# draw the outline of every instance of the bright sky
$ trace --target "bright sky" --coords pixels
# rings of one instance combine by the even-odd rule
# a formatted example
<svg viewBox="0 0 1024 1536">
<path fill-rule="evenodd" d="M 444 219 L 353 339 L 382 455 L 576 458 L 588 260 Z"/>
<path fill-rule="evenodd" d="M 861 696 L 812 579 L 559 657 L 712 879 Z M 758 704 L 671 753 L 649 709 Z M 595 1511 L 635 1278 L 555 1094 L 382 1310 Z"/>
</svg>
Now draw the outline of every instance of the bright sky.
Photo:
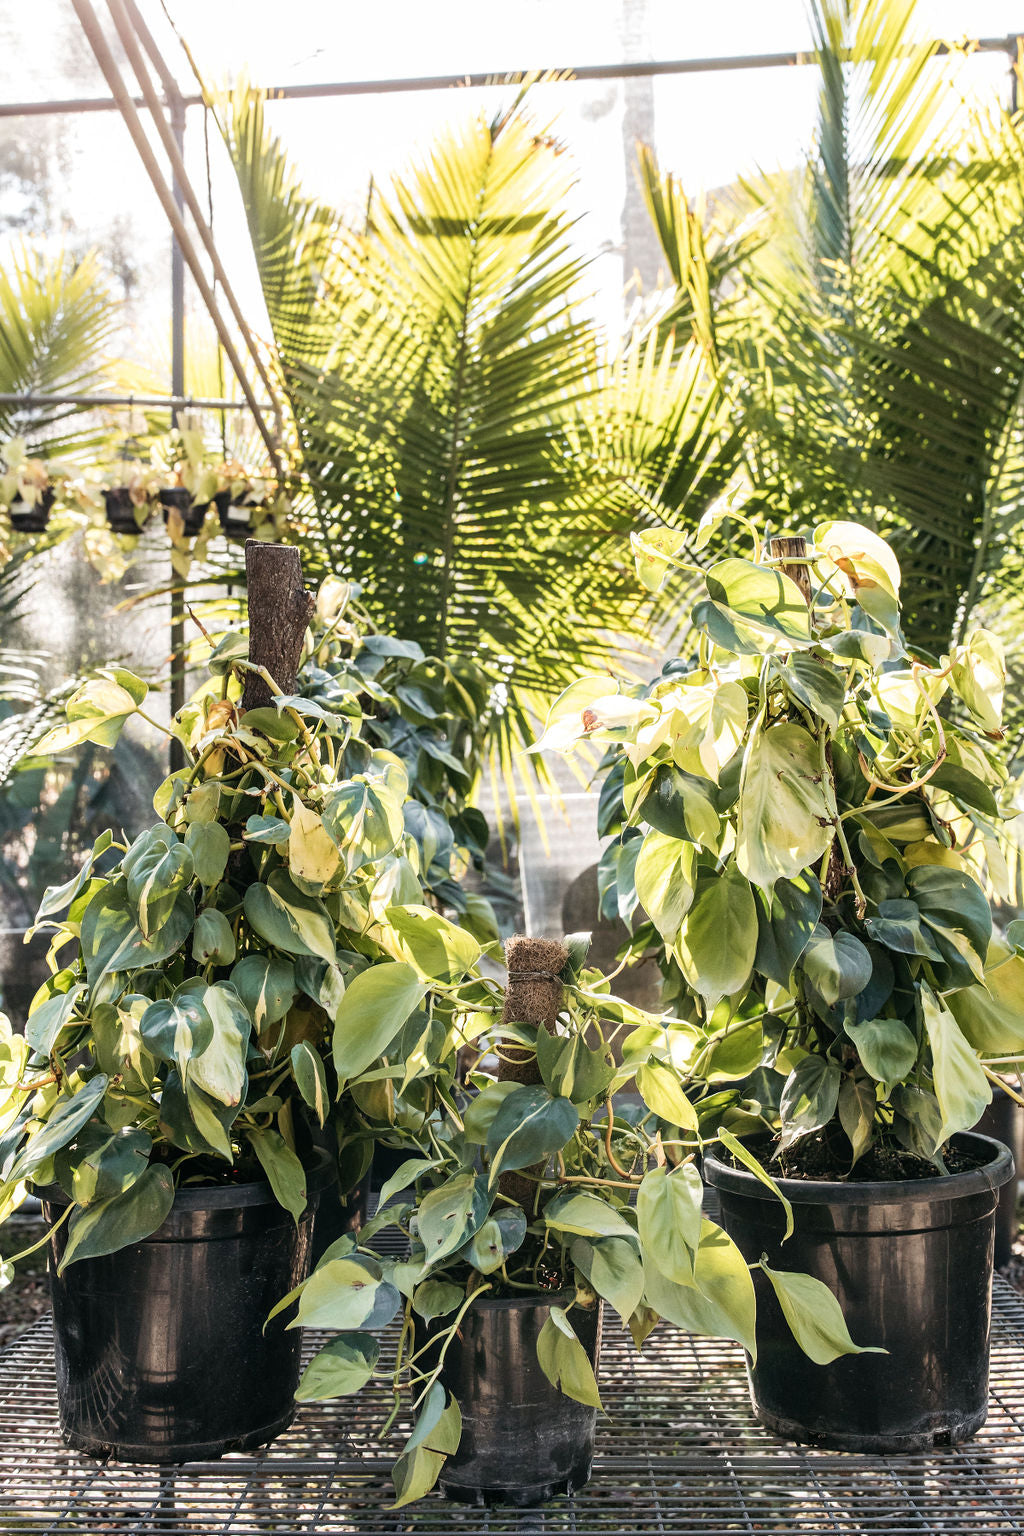
<svg viewBox="0 0 1024 1536">
<path fill-rule="evenodd" d="M 507 0 L 502 7 L 471 0 L 256 0 L 167 0 L 167 9 L 209 80 L 218 83 L 246 69 L 253 81 L 265 85 L 609 63 L 630 57 L 681 58 L 807 49 L 811 39 L 802 0 L 623 0 Z M 802 68 L 663 77 L 654 82 L 655 143 L 660 159 L 693 190 L 729 183 L 739 172 L 794 164 L 807 142 L 814 113 L 815 71 Z M 447 91 L 281 103 L 272 108 L 274 124 L 298 162 L 309 188 L 340 204 L 361 207 L 370 173 L 381 180 L 424 146 L 436 128 L 455 113 L 496 102 L 495 91 Z M 98 114 L 65 122 L 61 146 L 61 201 L 75 245 L 106 237 L 112 226 L 120 226 L 126 261 L 137 268 L 136 291 L 145 294 L 144 320 L 163 332 L 166 310 L 167 228 L 118 117 Z M 620 223 L 627 176 L 622 134 L 623 83 L 598 80 L 545 87 L 543 107 L 559 113 L 559 128 L 580 164 L 579 211 L 587 213 L 580 238 L 599 259 L 594 273 L 612 306 L 621 290 Z M 79 32 L 70 0 L 0 0 L 0 42 L 5 42 L 5 95 L 17 99 L 108 94 Z M 998 36 L 1024 29 L 1024 0 L 918 0 L 921 29 L 940 37 Z M 216 225 L 221 248 L 244 292 L 253 293 L 253 282 L 234 189 L 215 142 L 212 157 Z M 184 85 L 192 83 L 187 66 L 157 0 L 139 2 Z M 970 61 L 974 89 L 1007 95 L 1006 57 L 989 54 Z M 199 188 L 206 191 L 202 114 L 194 109 L 189 118 L 188 157 Z M 646 21 L 627 37 L 623 17 L 630 11 Z"/>
</svg>

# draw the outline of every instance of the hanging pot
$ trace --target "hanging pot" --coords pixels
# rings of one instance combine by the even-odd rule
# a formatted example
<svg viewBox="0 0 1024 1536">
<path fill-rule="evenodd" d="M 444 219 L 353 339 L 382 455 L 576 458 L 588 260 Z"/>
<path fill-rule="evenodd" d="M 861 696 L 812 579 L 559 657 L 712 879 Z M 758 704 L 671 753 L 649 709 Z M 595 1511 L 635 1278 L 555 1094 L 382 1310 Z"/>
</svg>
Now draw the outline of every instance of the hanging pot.
<svg viewBox="0 0 1024 1536">
<path fill-rule="evenodd" d="M 7 507 L 13 531 L 20 533 L 32 533 L 45 531 L 55 499 L 55 492 L 53 488 L 48 488 L 43 491 L 39 502 L 33 503 L 23 500 L 14 501 Z"/>
<path fill-rule="evenodd" d="M 442 1383 L 458 1402 L 462 1416 L 462 1436 L 458 1450 L 446 1459 L 438 1482 L 450 1499 L 479 1504 L 502 1502 L 525 1508 L 584 1487 L 591 1475 L 597 1411 L 565 1396 L 547 1380 L 537 1358 L 537 1339 L 553 1305 L 568 1306 L 576 1293 L 569 1291 L 541 1297 L 483 1298 L 469 1308 L 447 1350 L 441 1374 Z M 570 1319 L 596 1373 L 599 1361 L 602 1312 L 601 1304 L 589 1310 L 574 1307 Z M 446 1321 L 440 1318 L 422 1330 L 428 1339 L 443 1332 Z"/>
<path fill-rule="evenodd" d="M 889 1353 L 846 1355 L 823 1367 L 815 1364 L 797 1347 L 766 1275 L 754 1269 L 757 1298 L 757 1362 L 748 1368 L 755 1413 L 768 1428 L 790 1439 L 845 1451 L 899 1453 L 958 1443 L 973 1434 L 986 1420 L 993 1238 L 998 1189 L 1013 1175 L 1009 1150 L 989 1138 L 969 1133 L 954 1137 L 954 1146 L 981 1156 L 981 1166 L 949 1175 L 902 1181 L 846 1182 L 779 1178 L 778 1186 L 792 1203 L 795 1231 L 784 1245 L 785 1216 L 779 1200 L 751 1174 L 705 1153 L 705 1179 L 719 1191 L 722 1225 L 750 1263 L 766 1256 L 770 1266 L 807 1273 L 824 1282 L 835 1293 L 854 1342 L 881 1346 Z"/>
<path fill-rule="evenodd" d="M 252 521 L 253 506 L 249 504 L 238 504 L 233 502 L 229 490 L 218 494 L 215 498 L 222 532 L 229 537 L 244 538 L 248 536 Z"/>
<path fill-rule="evenodd" d="M 210 501 L 199 504 L 193 502 L 191 493 L 185 487 L 174 487 L 167 489 L 161 489 L 158 494 L 159 501 L 165 510 L 165 523 L 167 512 L 173 509 L 179 513 L 184 523 L 184 534 L 189 537 L 197 536 L 202 529 Z"/>
<path fill-rule="evenodd" d="M 103 491 L 108 524 L 115 533 L 137 535 L 142 529 L 136 517 L 137 510 L 129 489 L 125 487 L 110 488 Z M 145 510 L 145 519 L 149 517 L 151 509 L 147 506 Z"/>
<path fill-rule="evenodd" d="M 209 1459 L 266 1444 L 286 1429 L 293 1417 L 300 1365 L 300 1333 L 286 1330 L 284 1314 L 264 1326 L 271 1308 L 308 1274 L 314 1211 L 331 1169 L 327 1157 L 318 1153 L 307 1178 L 308 1204 L 297 1225 L 276 1200 L 267 1182 L 178 1189 L 168 1218 L 153 1236 L 116 1253 L 75 1262 L 60 1276 L 56 1270 L 66 1245 L 66 1225 L 49 1239 L 60 1431 L 68 1445 L 94 1456 L 160 1464 Z M 59 1185 L 40 1190 L 45 1220 L 52 1224 L 69 1204 Z"/>
</svg>

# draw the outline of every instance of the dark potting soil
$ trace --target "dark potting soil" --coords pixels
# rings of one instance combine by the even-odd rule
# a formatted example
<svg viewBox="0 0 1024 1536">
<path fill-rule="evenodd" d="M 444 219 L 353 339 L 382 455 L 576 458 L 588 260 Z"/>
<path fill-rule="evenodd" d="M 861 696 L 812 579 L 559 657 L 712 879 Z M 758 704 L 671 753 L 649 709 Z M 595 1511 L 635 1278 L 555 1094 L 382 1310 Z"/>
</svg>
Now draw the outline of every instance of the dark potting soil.
<svg viewBox="0 0 1024 1536">
<path fill-rule="evenodd" d="M 784 1151 L 778 1153 L 774 1141 L 751 1142 L 751 1149 L 771 1176 L 811 1181 L 862 1182 L 890 1182 L 938 1177 L 942 1173 L 934 1164 L 895 1144 L 875 1143 L 851 1169 L 849 1146 L 845 1136 L 837 1137 L 826 1128 L 802 1138 Z M 963 1172 L 982 1165 L 986 1157 L 953 1140 L 943 1149 L 942 1158 L 947 1174 Z M 742 1164 L 724 1148 L 715 1155 L 731 1166 L 741 1169 Z"/>
</svg>

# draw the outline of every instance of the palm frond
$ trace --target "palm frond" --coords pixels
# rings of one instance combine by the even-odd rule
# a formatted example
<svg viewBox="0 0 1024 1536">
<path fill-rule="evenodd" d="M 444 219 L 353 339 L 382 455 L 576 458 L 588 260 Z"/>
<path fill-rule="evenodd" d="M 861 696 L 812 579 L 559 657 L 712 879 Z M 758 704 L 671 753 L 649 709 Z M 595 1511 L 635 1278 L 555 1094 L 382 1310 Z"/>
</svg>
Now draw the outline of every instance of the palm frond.
<svg viewBox="0 0 1024 1536">
<path fill-rule="evenodd" d="M 94 391 L 105 378 L 104 352 L 113 332 L 114 308 L 102 281 L 97 257 L 93 252 L 76 261 L 66 254 L 51 256 L 24 245 L 14 247 L 0 267 L 0 394 L 73 394 Z M 102 436 L 92 417 L 85 417 L 71 405 L 29 409 L 0 405 L 0 439 L 24 436 L 33 449 L 54 457 L 87 449 Z M 79 426 L 69 430 L 68 421 L 77 418 Z"/>
</svg>

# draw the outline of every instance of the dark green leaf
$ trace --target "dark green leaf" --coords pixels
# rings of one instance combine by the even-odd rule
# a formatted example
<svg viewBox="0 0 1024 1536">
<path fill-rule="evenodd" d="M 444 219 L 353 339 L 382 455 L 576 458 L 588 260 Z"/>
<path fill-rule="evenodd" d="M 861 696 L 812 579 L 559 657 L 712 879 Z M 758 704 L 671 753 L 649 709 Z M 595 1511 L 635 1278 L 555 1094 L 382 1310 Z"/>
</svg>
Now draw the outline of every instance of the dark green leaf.
<svg viewBox="0 0 1024 1536">
<path fill-rule="evenodd" d="M 755 968 L 760 974 L 782 986 L 787 986 L 794 966 L 812 937 L 821 914 L 822 904 L 821 886 L 813 874 L 805 873 L 793 880 L 779 879 L 770 890 L 754 889 L 757 908 L 758 932 Z"/>
<path fill-rule="evenodd" d="M 269 943 L 291 955 L 313 955 L 332 963 L 337 959 L 333 923 L 322 901 L 299 890 L 285 870 L 279 868 L 271 874 L 266 884 L 255 882 L 247 887 L 244 899 L 245 916 L 257 933 Z"/>
<path fill-rule="evenodd" d="M 267 1026 L 278 1021 L 288 1012 L 297 995 L 294 964 L 280 957 L 252 954 L 235 963 L 229 979 L 253 1019 L 259 1033 Z"/>
<path fill-rule="evenodd" d="M 579 1124 L 579 1114 L 575 1106 L 566 1098 L 553 1098 L 544 1087 L 522 1086 L 507 1095 L 503 1100 L 488 1131 L 486 1149 L 492 1165 L 505 1171 L 523 1168 L 542 1161 L 567 1143 Z"/>
<path fill-rule="evenodd" d="M 126 1126 L 103 1139 L 97 1146 L 75 1162 L 72 1183 L 72 1192 L 75 1202 L 81 1206 L 116 1197 L 129 1188 L 143 1173 L 147 1167 L 153 1144 L 151 1136 L 140 1128 Z"/>
<path fill-rule="evenodd" d="M 230 837 L 225 827 L 218 822 L 196 822 L 188 828 L 185 841 L 192 856 L 195 874 L 203 886 L 209 889 L 218 883 L 224 874 L 230 849 Z"/>
<path fill-rule="evenodd" d="M 911 1073 L 917 1060 L 918 1044 L 914 1034 L 900 1020 L 888 1018 L 875 1018 L 857 1025 L 847 1024 L 844 1029 L 855 1045 L 859 1059 L 870 1076 L 878 1082 L 891 1086 Z"/>
<path fill-rule="evenodd" d="M 180 1067 L 202 1053 L 213 1040 L 213 1025 L 201 995 L 190 988 L 182 988 L 170 999 L 162 999 L 151 1003 L 142 1015 L 140 1026 L 141 1036 L 147 1050 L 157 1059 Z"/>
<path fill-rule="evenodd" d="M 784 664 L 776 663 L 778 674 L 788 691 L 828 725 L 831 730 L 838 730 L 840 718 L 846 697 L 845 676 L 827 665 L 807 655 L 798 653 L 791 656 Z"/>
<path fill-rule="evenodd" d="M 299 1158 L 279 1133 L 269 1129 L 254 1129 L 247 1130 L 247 1135 L 279 1203 L 288 1210 L 297 1224 L 306 1207 L 307 1201 L 306 1173 Z"/>
<path fill-rule="evenodd" d="M 370 1333 L 343 1333 L 332 1340 L 313 1357 L 306 1368 L 295 1394 L 298 1401 L 320 1401 L 358 1393 L 371 1379 L 380 1354 L 380 1344 Z"/>
<path fill-rule="evenodd" d="M 827 1057 L 808 1055 L 800 1060 L 790 1074 L 783 1089 L 780 1107 L 783 1131 L 783 1144 L 787 1145 L 798 1138 L 825 1125 L 833 1116 L 836 1110 L 841 1079 L 841 1071 L 838 1063 Z"/>
<path fill-rule="evenodd" d="M 808 980 L 828 1007 L 842 999 L 854 997 L 866 987 L 872 975 L 872 961 L 869 951 L 854 935 L 842 930 L 833 935 L 824 925 L 818 924 L 801 957 L 801 967 Z"/>
<path fill-rule="evenodd" d="M 200 965 L 214 964 L 229 965 L 234 962 L 236 950 L 234 935 L 230 924 L 224 914 L 215 908 L 206 908 L 198 914 L 193 931 L 192 957 Z"/>
</svg>

